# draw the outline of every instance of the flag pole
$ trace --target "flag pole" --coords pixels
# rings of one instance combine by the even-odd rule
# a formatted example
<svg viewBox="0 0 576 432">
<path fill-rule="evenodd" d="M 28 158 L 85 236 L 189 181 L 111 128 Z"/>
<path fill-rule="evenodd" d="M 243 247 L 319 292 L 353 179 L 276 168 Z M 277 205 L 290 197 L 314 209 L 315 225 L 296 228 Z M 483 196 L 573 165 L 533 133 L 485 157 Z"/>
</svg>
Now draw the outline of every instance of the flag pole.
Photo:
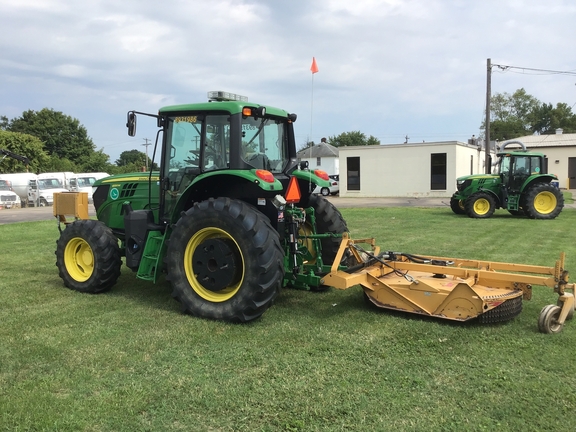
<svg viewBox="0 0 576 432">
<path fill-rule="evenodd" d="M 311 93 L 311 111 L 310 130 L 310 135 L 308 141 L 309 142 L 310 142 L 312 138 L 313 128 L 313 105 L 314 95 L 313 97 L 314 91 L 314 73 L 312 73 Z"/>
<path fill-rule="evenodd" d="M 308 139 L 309 143 L 312 138 L 313 128 L 313 100 L 314 80 L 314 76 L 319 70 L 316 61 L 315 57 L 313 57 L 312 62 L 312 66 L 311 64 L 310 70 L 312 74 L 311 93 L 311 112 L 310 131 L 310 135 Z"/>
</svg>

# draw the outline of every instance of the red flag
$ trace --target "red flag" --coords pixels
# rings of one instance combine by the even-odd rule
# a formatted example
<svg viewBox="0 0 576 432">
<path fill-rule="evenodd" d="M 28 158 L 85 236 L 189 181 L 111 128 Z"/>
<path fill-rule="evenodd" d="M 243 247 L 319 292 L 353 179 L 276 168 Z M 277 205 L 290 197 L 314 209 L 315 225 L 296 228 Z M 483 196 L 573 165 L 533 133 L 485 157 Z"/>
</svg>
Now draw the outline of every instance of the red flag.
<svg viewBox="0 0 576 432">
<path fill-rule="evenodd" d="M 319 69 L 317 65 L 315 57 L 313 57 L 312 64 L 310 68 L 310 69 L 313 75 L 319 71 Z"/>
</svg>

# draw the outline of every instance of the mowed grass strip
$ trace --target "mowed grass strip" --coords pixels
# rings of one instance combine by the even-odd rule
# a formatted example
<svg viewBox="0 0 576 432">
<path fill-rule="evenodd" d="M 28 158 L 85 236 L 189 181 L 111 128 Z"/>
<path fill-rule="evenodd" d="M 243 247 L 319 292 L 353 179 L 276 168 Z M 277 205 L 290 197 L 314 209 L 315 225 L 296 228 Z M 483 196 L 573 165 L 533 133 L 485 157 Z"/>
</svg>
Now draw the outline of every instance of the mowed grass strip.
<svg viewBox="0 0 576 432">
<path fill-rule="evenodd" d="M 558 298 L 547 288 L 535 287 L 533 299 L 524 303 L 524 312 L 514 320 L 500 325 L 463 324 L 365 308 L 360 287 L 344 291 L 330 290 L 324 293 L 284 290 L 272 308 L 259 320 L 244 326 L 208 321 L 181 314 L 166 282 L 153 284 L 138 280 L 127 267 L 111 292 L 100 295 L 83 295 L 64 288 L 59 278 L 54 253 L 58 232 L 54 221 L 0 225 L 0 430 L 58 430 L 109 431 L 132 430 L 242 431 L 409 430 L 500 430 L 505 431 L 576 430 L 576 382 L 572 361 L 576 337 L 576 321 L 568 322 L 560 335 L 538 334 L 536 321 L 541 308 Z M 566 209 L 553 222 L 516 218 L 500 210 L 488 221 L 453 215 L 449 208 L 376 208 L 342 210 L 354 238 L 374 236 L 383 250 L 513 262 L 552 266 L 562 250 L 567 253 L 567 267 L 576 273 L 575 210 Z"/>
</svg>

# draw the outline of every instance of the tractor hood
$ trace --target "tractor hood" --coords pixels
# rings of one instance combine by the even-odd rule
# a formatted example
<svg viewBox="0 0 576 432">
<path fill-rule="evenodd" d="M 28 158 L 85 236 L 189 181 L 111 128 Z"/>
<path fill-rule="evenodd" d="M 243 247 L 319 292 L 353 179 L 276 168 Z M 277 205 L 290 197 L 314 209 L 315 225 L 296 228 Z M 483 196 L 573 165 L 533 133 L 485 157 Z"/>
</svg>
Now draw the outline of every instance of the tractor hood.
<svg viewBox="0 0 576 432">
<path fill-rule="evenodd" d="M 475 174 L 466 176 L 458 177 L 456 181 L 457 190 L 461 192 L 463 191 L 474 183 L 481 187 L 488 187 L 493 186 L 500 183 L 501 179 L 499 175 L 495 174 Z"/>
</svg>

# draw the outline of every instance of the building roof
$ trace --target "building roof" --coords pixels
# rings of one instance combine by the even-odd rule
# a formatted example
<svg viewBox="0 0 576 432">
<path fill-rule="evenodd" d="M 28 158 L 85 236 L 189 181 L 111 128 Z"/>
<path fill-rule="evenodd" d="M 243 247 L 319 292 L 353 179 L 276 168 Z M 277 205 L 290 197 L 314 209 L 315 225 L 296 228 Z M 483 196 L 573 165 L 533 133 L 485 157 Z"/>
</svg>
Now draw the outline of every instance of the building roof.
<svg viewBox="0 0 576 432">
<path fill-rule="evenodd" d="M 329 157 L 338 157 L 339 153 L 338 148 L 335 147 L 327 143 L 322 142 L 318 144 L 311 147 L 304 148 L 297 153 L 297 158 L 306 158 Z"/>
<path fill-rule="evenodd" d="M 545 135 L 533 135 L 516 138 L 514 139 L 524 143 L 527 148 L 535 148 L 558 147 L 563 147 L 576 146 L 576 133 L 565 134 L 561 133 L 555 133 L 557 134 Z"/>
</svg>

